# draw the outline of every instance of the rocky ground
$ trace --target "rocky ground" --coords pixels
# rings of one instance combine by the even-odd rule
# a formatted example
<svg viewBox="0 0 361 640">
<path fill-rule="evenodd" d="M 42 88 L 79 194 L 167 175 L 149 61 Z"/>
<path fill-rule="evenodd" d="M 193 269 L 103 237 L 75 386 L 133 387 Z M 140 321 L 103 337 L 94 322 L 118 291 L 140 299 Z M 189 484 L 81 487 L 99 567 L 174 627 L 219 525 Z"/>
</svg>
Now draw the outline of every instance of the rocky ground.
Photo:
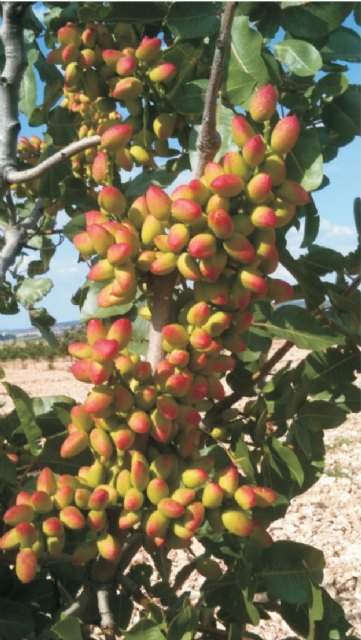
<svg viewBox="0 0 361 640">
<path fill-rule="evenodd" d="M 270 530 L 275 539 L 291 539 L 321 548 L 325 554 L 326 566 L 324 574 L 324 585 L 331 595 L 344 607 L 349 621 L 352 625 L 351 633 L 361 637 L 361 457 L 360 416 L 352 414 L 343 426 L 326 433 L 327 458 L 325 475 L 304 495 L 296 498 L 289 509 L 285 518 L 274 523 Z M 22 387 L 32 396 L 53 395 L 70 395 L 80 401 L 86 396 L 88 386 L 73 379 L 68 370 L 69 362 L 65 360 L 60 360 L 50 365 L 44 362 L 34 363 L 11 362 L 3 364 L 7 381 Z M 281 638 L 297 639 L 292 631 L 280 620 L 275 616 L 271 621 L 254 630 L 266 640 L 277 640 Z M 6 402 L 0 409 L 0 415 L 8 411 L 12 405 L 7 399 L 4 391 L 0 386 L 0 399 Z M 301 354 L 295 348 L 288 357 L 297 360 Z M 186 557 L 179 554 L 176 559 L 180 562 L 187 562 Z M 197 589 L 196 583 L 190 588 Z"/>
</svg>

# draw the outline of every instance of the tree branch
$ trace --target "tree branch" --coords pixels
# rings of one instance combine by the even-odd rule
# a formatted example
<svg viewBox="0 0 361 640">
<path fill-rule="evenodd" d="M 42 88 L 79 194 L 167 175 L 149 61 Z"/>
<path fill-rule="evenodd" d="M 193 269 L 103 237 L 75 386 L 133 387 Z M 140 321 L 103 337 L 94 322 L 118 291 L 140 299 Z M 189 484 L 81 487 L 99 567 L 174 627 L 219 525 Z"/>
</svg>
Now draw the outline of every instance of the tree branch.
<svg viewBox="0 0 361 640">
<path fill-rule="evenodd" d="M 28 3 L 14 2 L 2 2 L 3 20 L 1 35 L 4 47 L 5 65 L 0 78 L 0 180 L 6 167 L 14 166 L 16 161 L 17 138 L 20 127 L 18 116 L 18 108 L 20 84 L 27 62 L 23 33 L 23 18 Z"/>
<path fill-rule="evenodd" d="M 200 133 L 197 142 L 197 161 L 195 173 L 195 177 L 199 178 L 203 173 L 204 168 L 207 162 L 212 160 L 220 147 L 221 140 L 216 128 L 216 114 L 217 98 L 222 78 L 223 65 L 226 51 L 229 45 L 230 35 L 235 8 L 235 2 L 227 2 L 222 17 L 219 35 L 216 44 L 208 86 L 205 98 L 205 103 Z"/>
<path fill-rule="evenodd" d="M 32 235 L 36 233 L 39 221 L 44 212 L 43 200 L 38 199 L 31 214 L 22 221 L 16 224 L 9 224 L 4 232 L 4 244 L 0 252 L 0 283 L 5 282 L 6 273 L 10 266 L 14 264 L 18 253 L 19 247 Z"/>
<path fill-rule="evenodd" d="M 101 138 L 99 134 L 73 142 L 39 164 L 29 169 L 19 171 L 9 166 L 3 169 L 3 180 L 8 184 L 16 184 L 26 182 L 40 177 L 65 160 L 70 158 L 75 155 L 92 147 L 96 147 L 100 144 Z"/>
<path fill-rule="evenodd" d="M 220 137 L 216 130 L 216 115 L 217 99 L 222 76 L 222 71 L 225 54 L 229 41 L 235 6 L 235 2 L 228 2 L 222 15 L 219 36 L 217 40 L 205 101 L 205 108 L 203 114 L 201 128 L 197 144 L 197 159 L 195 177 L 198 178 L 202 175 L 206 162 L 213 158 L 220 146 Z M 163 356 L 162 341 L 162 329 L 169 320 L 169 314 L 171 307 L 172 295 L 177 279 L 177 271 L 165 277 L 154 276 L 150 278 L 149 287 L 152 298 L 152 316 L 149 337 L 149 344 L 147 359 L 151 364 L 154 371 Z"/>
</svg>

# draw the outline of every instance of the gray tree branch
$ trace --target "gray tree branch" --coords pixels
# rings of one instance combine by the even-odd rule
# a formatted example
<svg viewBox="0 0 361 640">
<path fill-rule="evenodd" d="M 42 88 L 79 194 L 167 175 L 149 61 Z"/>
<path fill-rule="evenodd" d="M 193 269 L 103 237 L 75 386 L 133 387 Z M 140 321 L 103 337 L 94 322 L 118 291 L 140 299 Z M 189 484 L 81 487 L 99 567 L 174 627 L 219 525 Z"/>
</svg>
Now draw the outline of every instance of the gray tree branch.
<svg viewBox="0 0 361 640">
<path fill-rule="evenodd" d="M 44 211 L 43 201 L 38 199 L 31 214 L 25 219 L 14 224 L 9 224 L 5 229 L 3 238 L 4 243 L 0 251 L 0 284 L 5 281 L 7 271 L 14 263 L 18 254 L 19 248 L 29 237 L 37 232 L 37 228 Z"/>
<path fill-rule="evenodd" d="M 3 180 L 8 184 L 16 184 L 30 181 L 40 177 L 62 162 L 87 149 L 98 146 L 100 144 L 101 138 L 99 134 L 73 142 L 34 167 L 20 171 L 8 166 L 3 169 Z"/>
<path fill-rule="evenodd" d="M 12 2 L 2 2 L 3 20 L 1 34 L 5 56 L 5 65 L 2 71 L 0 79 L 0 176 L 2 176 L 4 168 L 15 165 L 18 132 L 20 128 L 18 116 L 18 108 L 20 84 L 27 62 L 23 34 L 23 17 L 28 3 Z"/>
</svg>

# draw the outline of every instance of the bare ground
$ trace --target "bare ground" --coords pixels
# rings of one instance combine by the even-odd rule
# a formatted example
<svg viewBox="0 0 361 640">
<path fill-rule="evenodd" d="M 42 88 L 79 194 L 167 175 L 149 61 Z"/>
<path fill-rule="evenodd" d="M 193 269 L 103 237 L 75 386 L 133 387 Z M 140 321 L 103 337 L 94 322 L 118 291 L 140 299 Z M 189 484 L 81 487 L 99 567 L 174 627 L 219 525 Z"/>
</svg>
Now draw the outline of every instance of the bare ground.
<svg viewBox="0 0 361 640">
<path fill-rule="evenodd" d="M 284 519 L 276 521 L 269 529 L 275 539 L 292 539 L 300 542 L 311 544 L 323 550 L 326 562 L 326 569 L 324 573 L 324 585 L 329 592 L 344 608 L 348 619 L 352 626 L 350 633 L 361 637 L 361 457 L 360 415 L 352 414 L 343 426 L 326 432 L 325 436 L 327 451 L 325 475 L 307 493 L 294 499 Z M 51 364 L 44 362 L 14 362 L 0 364 L 5 371 L 6 380 L 23 388 L 32 396 L 59 395 L 68 395 L 82 402 L 90 387 L 73 379 L 69 371 L 69 360 L 60 359 Z M 297 638 L 292 631 L 275 615 L 271 620 L 252 630 L 261 634 L 264 640 L 276 640 L 281 637 Z M 5 391 L 0 385 L 0 397 L 5 403 L 0 409 L 0 417 L 10 411 L 11 403 L 6 397 Z M 305 354 L 294 348 L 286 359 L 297 360 Z M 188 561 L 186 556 L 177 552 L 176 559 L 180 565 Z M 197 591 L 200 585 L 191 583 L 190 590 Z"/>
</svg>

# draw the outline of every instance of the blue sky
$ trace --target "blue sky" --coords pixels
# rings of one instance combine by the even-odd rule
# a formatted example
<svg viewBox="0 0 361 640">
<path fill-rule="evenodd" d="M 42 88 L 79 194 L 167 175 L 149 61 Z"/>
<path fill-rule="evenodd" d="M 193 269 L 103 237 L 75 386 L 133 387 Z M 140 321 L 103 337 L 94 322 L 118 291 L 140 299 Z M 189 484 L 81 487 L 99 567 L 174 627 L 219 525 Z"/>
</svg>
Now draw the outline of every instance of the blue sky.
<svg viewBox="0 0 361 640">
<path fill-rule="evenodd" d="M 321 220 L 320 232 L 316 243 L 333 248 L 343 253 L 354 250 L 356 246 L 356 234 L 353 219 L 353 201 L 360 193 L 361 159 L 361 148 L 360 139 L 358 136 L 352 143 L 340 149 L 337 158 L 325 166 L 325 172 L 331 181 L 327 187 L 313 194 Z M 71 304 L 70 298 L 84 281 L 88 269 L 84 263 L 78 263 L 78 254 L 70 242 L 66 240 L 57 251 L 52 261 L 51 270 L 43 277 L 50 277 L 54 283 L 53 289 L 40 304 L 46 307 L 58 322 L 67 321 L 79 321 L 79 308 Z M 0 331 L 30 327 L 27 310 L 22 310 L 15 316 L 0 316 Z M 288 234 L 288 246 L 295 257 L 303 251 L 299 248 L 304 234 L 292 228 Z M 360 64 L 350 64 L 348 75 L 350 83 L 360 84 Z M 275 275 L 289 279 L 287 272 L 281 266 Z M 23 129 L 20 135 L 29 135 L 29 130 Z M 65 222 L 69 219 L 64 215 L 59 222 Z M 355 28 L 355 23 L 350 20 L 348 26 Z"/>
</svg>

